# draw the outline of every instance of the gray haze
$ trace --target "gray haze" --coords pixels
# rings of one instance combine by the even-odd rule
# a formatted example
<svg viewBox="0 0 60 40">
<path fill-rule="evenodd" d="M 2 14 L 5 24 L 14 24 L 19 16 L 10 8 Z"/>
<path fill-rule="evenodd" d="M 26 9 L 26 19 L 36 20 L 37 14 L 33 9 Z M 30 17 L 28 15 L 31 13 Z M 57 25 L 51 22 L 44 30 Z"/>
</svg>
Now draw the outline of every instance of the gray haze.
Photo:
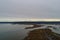
<svg viewBox="0 0 60 40">
<path fill-rule="evenodd" d="M 3 18 L 10 17 L 23 18 L 60 18 L 60 0 L 0 0 L 0 17 Z"/>
</svg>

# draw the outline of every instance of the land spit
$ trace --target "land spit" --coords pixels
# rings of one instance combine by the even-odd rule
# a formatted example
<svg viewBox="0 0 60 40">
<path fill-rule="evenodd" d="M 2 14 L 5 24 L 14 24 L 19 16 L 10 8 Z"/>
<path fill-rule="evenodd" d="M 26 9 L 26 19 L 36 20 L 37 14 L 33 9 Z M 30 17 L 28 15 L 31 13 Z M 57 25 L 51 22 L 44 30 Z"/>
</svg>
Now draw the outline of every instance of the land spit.
<svg viewBox="0 0 60 40">
<path fill-rule="evenodd" d="M 53 32 L 51 31 L 53 30 L 47 29 L 36 29 L 31 31 L 27 34 L 29 35 L 23 39 L 26 40 L 60 40 L 60 36 L 57 35 L 60 35 Z"/>
</svg>

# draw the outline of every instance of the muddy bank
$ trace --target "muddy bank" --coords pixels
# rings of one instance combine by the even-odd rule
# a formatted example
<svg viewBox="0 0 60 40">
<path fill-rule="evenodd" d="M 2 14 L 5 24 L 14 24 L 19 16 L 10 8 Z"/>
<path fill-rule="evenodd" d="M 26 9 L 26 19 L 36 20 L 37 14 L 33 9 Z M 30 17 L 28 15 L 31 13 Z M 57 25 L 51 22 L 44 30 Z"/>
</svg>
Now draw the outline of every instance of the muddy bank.
<svg viewBox="0 0 60 40">
<path fill-rule="evenodd" d="M 24 40 L 60 40 L 60 36 L 57 35 L 59 34 L 54 33 L 49 29 L 37 29 L 33 30 L 29 32 L 27 37 L 24 38 Z"/>
</svg>

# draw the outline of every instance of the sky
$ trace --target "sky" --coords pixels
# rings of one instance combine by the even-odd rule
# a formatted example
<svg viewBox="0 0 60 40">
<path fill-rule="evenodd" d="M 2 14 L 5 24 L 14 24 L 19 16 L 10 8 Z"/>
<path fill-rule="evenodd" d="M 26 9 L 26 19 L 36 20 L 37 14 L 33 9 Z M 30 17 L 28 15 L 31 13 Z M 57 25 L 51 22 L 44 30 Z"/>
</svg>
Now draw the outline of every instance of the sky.
<svg viewBox="0 0 60 40">
<path fill-rule="evenodd" d="M 60 0 L 0 0 L 0 18 L 60 18 Z"/>
</svg>

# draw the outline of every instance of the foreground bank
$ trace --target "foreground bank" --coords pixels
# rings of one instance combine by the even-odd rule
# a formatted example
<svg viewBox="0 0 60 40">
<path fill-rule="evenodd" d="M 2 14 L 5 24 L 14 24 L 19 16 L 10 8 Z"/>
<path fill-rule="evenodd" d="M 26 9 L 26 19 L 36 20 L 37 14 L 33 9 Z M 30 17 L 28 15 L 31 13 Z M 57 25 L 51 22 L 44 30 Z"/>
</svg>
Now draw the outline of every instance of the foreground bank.
<svg viewBox="0 0 60 40">
<path fill-rule="evenodd" d="M 60 38 L 59 34 L 57 34 L 53 32 L 49 29 L 36 29 L 31 31 L 27 34 L 29 35 L 23 39 L 25 40 L 60 40 Z"/>
</svg>

